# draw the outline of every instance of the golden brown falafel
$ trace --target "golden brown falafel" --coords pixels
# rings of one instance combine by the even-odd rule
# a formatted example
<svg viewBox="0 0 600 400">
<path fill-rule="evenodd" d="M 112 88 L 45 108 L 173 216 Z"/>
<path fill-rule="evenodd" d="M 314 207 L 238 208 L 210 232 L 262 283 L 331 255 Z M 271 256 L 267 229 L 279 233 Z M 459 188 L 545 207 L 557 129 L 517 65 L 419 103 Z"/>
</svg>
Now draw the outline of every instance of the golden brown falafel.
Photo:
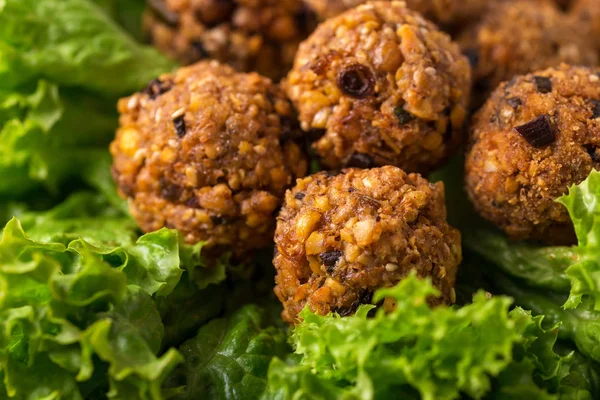
<svg viewBox="0 0 600 400">
<path fill-rule="evenodd" d="M 337 173 L 322 172 L 298 181 L 297 186 L 287 192 L 284 206 L 279 214 L 275 238 L 276 252 L 273 262 L 277 270 L 275 293 L 284 305 L 283 319 L 290 323 L 295 321 L 298 314 L 307 303 L 312 310 L 320 314 L 336 312 L 342 315 L 352 314 L 360 303 L 369 303 L 374 290 L 395 285 L 412 270 L 420 277 L 430 277 L 443 296 L 436 302 L 454 302 L 454 284 L 458 266 L 461 260 L 461 246 L 460 233 L 446 223 L 446 210 L 442 183 L 431 184 L 418 174 L 408 174 L 396 167 L 389 166 L 369 170 L 347 169 Z"/>
<path fill-rule="evenodd" d="M 272 241 L 275 213 L 281 204 L 286 188 L 307 172 L 307 161 L 300 147 L 292 139 L 299 134 L 291 105 L 277 85 L 255 73 L 237 73 L 231 68 L 213 61 L 182 68 L 172 75 L 165 75 L 150 83 L 145 91 L 119 101 L 120 127 L 110 149 L 114 159 L 113 174 L 122 195 L 129 199 L 131 213 L 144 231 L 153 231 L 165 226 L 178 229 L 189 244 L 206 240 L 208 248 L 225 248 L 240 256 L 253 249 L 269 246 Z"/>
<path fill-rule="evenodd" d="M 574 21 L 558 9 L 554 3 L 547 1 L 517 0 L 493 4 L 480 22 L 464 32 L 459 39 L 463 52 L 467 54 L 473 66 L 473 78 L 475 86 L 473 105 L 480 106 L 498 85 L 516 75 L 559 65 L 563 62 L 575 65 L 595 66 L 598 62 L 598 56 L 590 37 L 582 34 L 581 30 Z"/>
<path fill-rule="evenodd" d="M 600 69 L 562 66 L 514 78 L 510 81 L 502 84 L 474 117 L 470 145 L 466 157 L 466 183 L 469 194 L 477 210 L 481 215 L 501 228 L 511 237 L 517 239 L 540 239 L 550 243 L 566 244 L 573 243 L 575 238 L 572 224 L 566 209 L 554 200 L 568 191 L 568 187 L 584 180 L 593 168 L 600 169 Z"/>
<path fill-rule="evenodd" d="M 461 141 L 463 126 L 467 112 L 471 84 L 469 63 L 449 37 L 417 13 L 406 8 L 403 2 L 383 2 L 379 1 L 358 7 L 325 22 L 301 45 L 292 70 L 285 81 L 286 91 L 298 110 L 302 128 L 316 139 L 312 145 L 325 167 L 332 169 L 344 167 L 366 167 L 394 165 L 411 172 L 425 173 L 438 166 L 453 152 Z"/>
<path fill-rule="evenodd" d="M 314 29 L 314 19 L 307 11 L 301 0 L 200 0 L 192 1 L 170 0 L 148 0 L 149 6 L 144 16 L 144 27 L 150 39 L 158 49 L 187 65 L 208 58 L 216 59 L 232 66 L 239 71 L 255 71 L 276 80 L 284 76 L 291 67 L 298 44 Z"/>
</svg>

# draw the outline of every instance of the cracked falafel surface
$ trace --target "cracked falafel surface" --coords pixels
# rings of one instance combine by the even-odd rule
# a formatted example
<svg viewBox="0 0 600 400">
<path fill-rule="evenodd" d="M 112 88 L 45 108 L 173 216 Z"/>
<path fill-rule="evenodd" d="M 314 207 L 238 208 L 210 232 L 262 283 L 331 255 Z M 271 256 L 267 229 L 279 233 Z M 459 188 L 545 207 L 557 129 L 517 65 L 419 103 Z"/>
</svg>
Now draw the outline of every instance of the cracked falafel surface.
<svg viewBox="0 0 600 400">
<path fill-rule="evenodd" d="M 358 7 L 325 22 L 300 46 L 293 69 L 289 74 L 284 85 L 288 95 L 298 110 L 301 126 L 314 141 L 313 148 L 326 168 L 363 167 L 394 165 L 411 172 L 425 173 L 443 163 L 460 143 L 470 95 L 470 67 L 468 61 L 448 36 L 417 13 L 406 8 L 404 2 L 383 2 L 379 1 Z"/>
<path fill-rule="evenodd" d="M 298 314 L 307 303 L 312 310 L 320 314 L 336 312 L 342 315 L 352 314 L 360 303 L 369 303 L 374 290 L 395 285 L 412 270 L 420 277 L 430 277 L 443 296 L 437 302 L 454 302 L 453 288 L 458 266 L 461 260 L 461 244 L 460 233 L 446 223 L 446 210 L 442 183 L 432 184 L 417 174 L 407 174 L 397 167 L 389 166 L 369 170 L 349 169 L 337 172 L 322 172 L 297 181 L 297 185 L 286 193 L 285 203 L 279 215 L 275 237 L 276 250 L 273 262 L 277 270 L 275 293 L 284 305 L 283 318 L 290 323 L 294 323 Z"/>
<path fill-rule="evenodd" d="M 275 224 L 275 213 L 281 204 L 286 188 L 307 172 L 307 161 L 300 147 L 292 140 L 298 133 L 291 105 L 277 85 L 255 73 L 237 73 L 231 68 L 213 61 L 182 68 L 172 75 L 165 75 L 150 83 L 145 90 L 119 101 L 120 126 L 110 149 L 114 159 L 113 174 L 121 194 L 129 200 L 131 213 L 144 231 L 149 232 L 164 227 L 177 228 L 189 244 L 206 240 L 208 248 L 230 249 L 239 256 L 253 249 L 270 246 Z"/>
<path fill-rule="evenodd" d="M 562 66 L 518 77 L 502 84 L 474 117 L 469 148 L 466 155 L 466 184 L 468 193 L 478 212 L 485 218 L 503 229 L 513 239 L 538 239 L 554 244 L 571 244 L 575 242 L 573 227 L 567 211 L 556 199 L 567 192 L 570 186 L 582 182 L 589 174 L 593 168 L 600 169 L 600 69 Z"/>
</svg>

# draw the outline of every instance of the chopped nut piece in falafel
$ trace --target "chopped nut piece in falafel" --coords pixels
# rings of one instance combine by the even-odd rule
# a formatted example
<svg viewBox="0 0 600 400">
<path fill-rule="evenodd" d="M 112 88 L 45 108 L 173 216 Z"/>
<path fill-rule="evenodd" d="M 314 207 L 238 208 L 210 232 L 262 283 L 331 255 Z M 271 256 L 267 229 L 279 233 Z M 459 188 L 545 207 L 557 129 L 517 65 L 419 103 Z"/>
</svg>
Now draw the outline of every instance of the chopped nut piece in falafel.
<svg viewBox="0 0 600 400">
<path fill-rule="evenodd" d="M 256 71 L 278 81 L 291 67 L 298 44 L 314 29 L 314 18 L 310 16 L 301 0 L 199 0 L 195 1 L 165 0 L 148 0 L 148 9 L 144 16 L 144 27 L 152 43 L 166 54 L 175 58 L 185 65 L 204 59 L 212 58 L 229 64 L 239 71 Z"/>
<path fill-rule="evenodd" d="M 290 323 L 295 322 L 298 314 L 307 303 L 314 312 L 321 314 L 336 312 L 342 315 L 350 315 L 362 303 L 369 303 L 374 290 L 395 285 L 412 270 L 419 276 L 431 278 L 435 287 L 441 291 L 442 297 L 432 302 L 452 302 L 454 297 L 453 290 L 458 266 L 461 260 L 461 246 L 460 233 L 447 224 L 443 183 L 432 184 L 417 174 L 407 174 L 397 167 L 388 166 L 369 170 L 347 169 L 334 176 L 324 172 L 299 180 L 296 187 L 286 193 L 285 203 L 278 218 L 275 240 L 276 250 L 273 262 L 277 270 L 275 293 L 284 305 L 283 318 Z"/>
<path fill-rule="evenodd" d="M 593 168 L 600 169 L 600 69 L 562 65 L 558 68 L 553 68 L 516 78 L 510 82 L 502 84 L 473 119 L 471 142 L 466 157 L 466 181 L 468 192 L 478 212 L 484 217 L 499 226 L 511 237 L 517 239 L 539 239 L 554 244 L 571 244 L 575 239 L 572 223 L 566 209 L 554 200 L 567 192 L 569 187 L 584 180 Z M 551 91 L 541 91 L 538 84 L 541 78 L 551 82 Z"/>
<path fill-rule="evenodd" d="M 113 174 L 121 193 L 129 199 L 132 214 L 143 230 L 148 232 L 164 227 L 179 229 L 188 243 L 206 241 L 209 249 L 224 248 L 240 256 L 253 249 L 269 246 L 272 242 L 275 214 L 281 204 L 286 188 L 307 172 L 307 161 L 300 147 L 291 138 L 298 136 L 292 106 L 275 84 L 255 73 L 244 74 L 213 61 L 190 66 L 152 82 L 149 89 L 119 101 L 120 127 L 110 149 L 114 159 Z"/>
<path fill-rule="evenodd" d="M 425 173 L 440 165 L 456 148 L 460 143 L 470 95 L 470 67 L 468 61 L 448 36 L 416 12 L 408 10 L 403 2 L 383 2 L 379 1 L 358 7 L 325 22 L 301 45 L 294 66 L 285 83 L 286 91 L 298 110 L 303 131 L 320 130 L 324 133 L 312 145 L 325 167 L 333 169 L 351 166 L 358 155 L 373 165 L 395 165 L 408 171 Z"/>
</svg>

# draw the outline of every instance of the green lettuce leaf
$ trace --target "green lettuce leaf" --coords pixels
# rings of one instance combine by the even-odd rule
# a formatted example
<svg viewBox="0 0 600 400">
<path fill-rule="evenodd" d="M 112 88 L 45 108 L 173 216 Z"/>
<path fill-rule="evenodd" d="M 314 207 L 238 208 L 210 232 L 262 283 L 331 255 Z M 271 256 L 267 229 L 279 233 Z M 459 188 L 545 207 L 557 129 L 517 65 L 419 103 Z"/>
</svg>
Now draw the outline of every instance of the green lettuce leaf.
<svg viewBox="0 0 600 400">
<path fill-rule="evenodd" d="M 487 271 L 496 291 L 507 294 L 514 298 L 516 303 L 538 315 L 544 315 L 547 323 L 561 323 L 559 334 L 560 338 L 571 341 L 583 355 L 595 362 L 600 362 L 600 313 L 593 310 L 593 302 L 588 298 L 576 309 L 566 309 L 562 306 L 566 299 L 567 295 L 538 289 L 521 283 L 497 271 Z"/>
<path fill-rule="evenodd" d="M 568 210 L 574 225 L 579 244 L 577 248 L 580 258 L 568 268 L 566 273 L 571 282 L 570 296 L 565 304 L 565 308 L 576 308 L 582 301 L 583 296 L 590 296 L 593 300 L 594 311 L 600 311 L 600 187 L 600 172 L 592 171 L 588 178 L 582 184 L 570 187 L 569 194 L 558 199 Z"/>
<path fill-rule="evenodd" d="M 224 282 L 226 265 L 209 266 L 201 256 L 202 244 L 184 245 L 177 231 L 164 229 L 141 236 L 133 220 L 98 192 L 85 191 L 73 194 L 62 203 L 47 211 L 32 211 L 22 207 L 13 208 L 20 221 L 14 218 L 7 224 L 0 246 L 0 373 L 5 379 L 5 391 L 18 399 L 43 397 L 82 398 L 163 399 L 182 391 L 177 388 L 163 388 L 163 383 L 183 359 L 174 348 L 193 336 L 202 325 L 228 311 L 233 300 L 238 298 L 238 287 L 256 294 L 260 287 L 250 281 Z"/>
<path fill-rule="evenodd" d="M 186 271 L 183 275 L 181 280 L 170 295 L 156 298 L 156 302 L 165 328 L 165 334 L 163 339 L 162 348 L 166 349 L 179 346 L 195 334 L 201 326 L 214 318 L 222 315 L 225 311 L 226 300 L 233 290 L 225 284 L 207 286 L 201 291 Z"/>
<path fill-rule="evenodd" d="M 135 92 L 158 75 L 173 68 L 174 64 L 152 48 L 138 44 L 133 37 L 115 23 L 103 9 L 90 0 L 0 0 L 0 203 L 24 199 L 30 202 L 32 192 L 47 190 L 57 199 L 79 186 L 87 184 L 106 192 L 110 189 L 105 178 L 98 180 L 100 169 L 106 177 L 110 158 L 107 148 L 117 126 L 118 118 L 115 105 L 119 97 Z M 131 21 L 138 12 L 132 1 L 130 6 L 119 5 L 117 15 Z"/>
<path fill-rule="evenodd" d="M 230 316 L 214 320 L 200 329 L 195 337 L 184 343 L 179 349 L 185 359 L 185 363 L 172 378 L 174 385 L 180 384 L 185 386 L 184 392 L 174 398 L 180 399 L 197 399 L 201 398 L 218 399 L 258 399 L 267 387 L 267 373 L 272 357 L 285 357 L 290 351 L 284 331 L 274 327 L 269 327 L 267 314 L 256 306 L 250 305 L 244 307 Z"/>
<path fill-rule="evenodd" d="M 6 226 L 0 246 L 0 368 L 4 374 L 7 393 L 18 398 L 38 398 L 55 395 L 62 398 L 84 398 L 87 391 L 101 386 L 109 389 L 109 396 L 116 398 L 137 398 L 162 399 L 162 382 L 183 358 L 173 349 L 158 357 L 164 335 L 164 328 L 159 311 L 152 296 L 169 294 L 177 285 L 183 271 L 180 267 L 177 232 L 164 230 L 142 236 L 136 241 L 110 249 L 108 245 L 91 244 L 80 238 L 66 244 L 62 242 L 39 242 L 26 236 L 18 220 L 13 219 Z M 99 363 L 106 366 L 106 373 L 99 377 L 94 375 Z M 40 386 L 35 378 L 45 374 L 49 377 L 40 380 Z M 82 383 L 93 383 L 91 389 Z M 62 214 L 55 210 L 54 217 Z"/>
<path fill-rule="evenodd" d="M 129 0 L 125 2 L 117 0 L 92 0 L 98 5 L 126 30 L 129 33 L 135 37 L 139 41 L 144 41 L 144 34 L 142 30 L 142 12 L 146 9 L 147 3 L 145 0 Z"/>
<path fill-rule="evenodd" d="M 533 286 L 561 292 L 568 292 L 572 286 L 566 272 L 571 265 L 579 260 L 579 253 L 576 248 L 564 247 L 546 247 L 527 242 L 515 242 L 508 240 L 504 234 L 496 230 L 485 228 L 474 231 L 465 231 L 463 238 L 464 242 L 470 249 L 493 263 L 504 272 Z"/>
<path fill-rule="evenodd" d="M 67 245 L 72 241 L 81 238 L 92 244 L 108 244 L 116 246 L 134 243 L 138 236 L 138 227 L 132 219 L 113 207 L 105 198 L 97 193 L 89 191 L 82 191 L 69 196 L 66 200 L 48 211 L 32 211 L 25 208 L 14 208 L 12 214 L 19 218 L 22 226 L 30 238 L 44 242 L 60 242 Z"/>
<path fill-rule="evenodd" d="M 589 400 L 598 398 L 600 395 L 600 370 L 598 365 L 578 352 L 566 347 L 561 351 L 573 353 L 569 375 L 563 379 L 560 392 L 562 400 Z"/>
<path fill-rule="evenodd" d="M 539 398 L 557 398 L 562 381 L 567 375 L 571 355 L 560 356 L 553 351 L 559 329 L 557 325 L 544 329 L 541 317 L 535 317 L 518 307 L 509 313 L 511 299 L 504 297 L 488 297 L 482 293 L 475 295 L 473 303 L 458 309 L 445 307 L 429 308 L 426 298 L 437 293 L 430 283 L 410 276 L 394 288 L 381 290 L 376 293 L 374 303 L 386 298 L 393 298 L 397 304 L 395 310 L 387 314 L 380 308 L 372 319 L 367 317 L 375 306 L 361 306 L 355 315 L 342 318 L 336 315 L 318 316 L 305 309 L 301 314 L 303 321 L 293 330 L 292 339 L 298 359 L 286 362 L 279 360 L 274 361 L 269 370 L 269 398 L 280 399 L 369 399 L 388 398 L 391 393 L 402 393 L 405 398 L 440 399 L 455 399 L 464 396 L 479 399 L 493 392 L 498 398 L 508 398 L 515 393 L 537 394 Z"/>
<path fill-rule="evenodd" d="M 173 67 L 173 63 L 162 56 L 153 48 L 140 45 L 105 13 L 98 5 L 88 0 L 1 0 L 0 5 L 0 53 L 3 57 L 0 63 L 0 87 L 12 89 L 42 78 L 65 86 L 86 88 L 94 92 L 107 96 L 118 96 L 139 90 L 150 80 Z"/>
<path fill-rule="evenodd" d="M 577 308 L 585 297 L 591 298 L 593 310 L 600 312 L 600 172 L 592 171 L 588 178 L 580 184 L 570 188 L 569 193 L 557 200 L 567 208 L 573 222 L 579 245 L 571 247 L 545 247 L 534 243 L 510 241 L 501 233 L 489 228 L 465 231 L 465 243 L 468 248 L 494 263 L 500 269 L 511 276 L 525 282 L 532 287 L 548 289 L 557 292 L 570 294 L 565 303 L 565 308 Z"/>
</svg>

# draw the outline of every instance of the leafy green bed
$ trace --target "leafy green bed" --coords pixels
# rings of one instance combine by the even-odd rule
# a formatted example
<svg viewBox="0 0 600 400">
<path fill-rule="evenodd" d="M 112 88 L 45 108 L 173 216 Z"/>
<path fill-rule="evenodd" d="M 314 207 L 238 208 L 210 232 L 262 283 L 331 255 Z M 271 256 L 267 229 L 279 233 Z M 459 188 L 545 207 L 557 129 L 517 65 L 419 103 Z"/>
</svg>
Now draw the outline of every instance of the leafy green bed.
<svg viewBox="0 0 600 400">
<path fill-rule="evenodd" d="M 389 315 L 366 304 L 352 317 L 318 316 L 303 310 L 303 323 L 290 330 L 279 319 L 280 308 L 272 293 L 273 275 L 269 254 L 259 256 L 250 265 L 234 266 L 225 257 L 216 268 L 206 268 L 201 256 L 202 245 L 186 246 L 176 232 L 165 229 L 141 236 L 113 186 L 107 149 L 117 124 L 116 99 L 142 88 L 148 80 L 176 66 L 152 49 L 137 42 L 143 0 L 121 2 L 106 0 L 0 0 L 0 222 L 5 225 L 0 243 L 0 398 L 27 399 L 402 399 L 592 399 L 600 397 L 600 263 L 600 173 L 595 172 L 560 201 L 570 210 L 580 245 L 570 248 L 508 242 L 499 232 L 480 222 L 471 212 L 463 195 L 459 159 L 435 176 L 446 181 L 451 221 L 464 232 L 465 257 L 457 290 L 462 306 L 429 308 L 425 299 L 435 291 L 430 284 L 411 276 L 396 287 L 378 291 L 374 298 L 395 297 L 398 307 Z"/>
</svg>

